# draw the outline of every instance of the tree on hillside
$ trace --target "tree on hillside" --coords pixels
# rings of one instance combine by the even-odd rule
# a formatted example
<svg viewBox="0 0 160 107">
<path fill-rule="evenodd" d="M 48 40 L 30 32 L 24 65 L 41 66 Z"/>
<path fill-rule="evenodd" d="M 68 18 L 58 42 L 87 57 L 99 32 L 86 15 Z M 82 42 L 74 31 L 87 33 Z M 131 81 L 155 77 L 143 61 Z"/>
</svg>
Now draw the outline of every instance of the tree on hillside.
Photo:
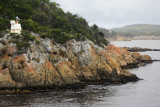
<svg viewBox="0 0 160 107">
<path fill-rule="evenodd" d="M 10 28 L 10 24 L 9 21 L 15 19 L 16 15 L 17 16 L 21 19 L 20 22 L 22 25 L 23 30 L 26 30 L 30 32 L 32 31 L 41 35 L 41 37 L 45 38 L 45 37 L 53 39 L 54 41 L 59 43 L 63 43 L 71 39 L 75 39 L 80 40 L 88 39 L 94 42 L 95 43 L 104 44 L 104 40 L 102 41 L 101 41 L 104 35 L 103 33 L 99 31 L 99 29 L 97 25 L 93 25 L 92 27 L 89 26 L 87 21 L 83 18 L 76 14 L 68 13 L 70 12 L 65 13 L 60 7 L 59 4 L 58 4 L 54 2 L 50 2 L 50 0 L 1 0 L 0 3 L 0 31 L 5 30 Z"/>
</svg>

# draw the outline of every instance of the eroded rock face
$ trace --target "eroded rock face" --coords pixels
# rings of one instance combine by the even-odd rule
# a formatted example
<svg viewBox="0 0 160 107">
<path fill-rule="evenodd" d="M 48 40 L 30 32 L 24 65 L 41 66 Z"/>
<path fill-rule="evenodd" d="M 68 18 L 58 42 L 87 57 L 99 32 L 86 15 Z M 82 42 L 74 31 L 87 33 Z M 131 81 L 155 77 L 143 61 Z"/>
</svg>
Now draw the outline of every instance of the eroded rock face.
<svg viewBox="0 0 160 107">
<path fill-rule="evenodd" d="M 125 48 L 118 48 L 112 45 L 106 46 L 103 48 L 93 44 L 92 42 L 87 40 L 82 42 L 73 40 L 68 42 L 63 45 L 58 44 L 54 44 L 50 39 L 46 39 L 42 40 L 39 44 L 32 42 L 29 48 L 26 49 L 26 52 L 19 52 L 19 51 L 15 44 L 8 42 L 9 41 L 5 35 L 4 40 L 8 43 L 5 45 L 0 45 L 1 49 L 8 47 L 4 52 L 1 52 L 0 63 L 0 88 L 24 88 L 28 87 L 32 88 L 41 87 L 49 87 L 53 88 L 57 86 L 61 86 L 75 84 L 81 84 L 95 82 L 121 83 L 125 83 L 131 81 L 137 81 L 138 77 L 130 72 L 123 69 L 121 69 L 125 66 L 139 63 L 143 60 L 151 60 L 150 56 L 143 56 L 138 53 L 133 53 L 128 52 Z M 35 37 L 40 38 L 41 37 Z"/>
<path fill-rule="evenodd" d="M 142 55 L 137 52 L 134 52 L 133 54 L 133 58 L 135 58 L 135 59 L 140 61 L 143 62 L 148 63 L 152 62 L 152 58 L 148 55 Z"/>
</svg>

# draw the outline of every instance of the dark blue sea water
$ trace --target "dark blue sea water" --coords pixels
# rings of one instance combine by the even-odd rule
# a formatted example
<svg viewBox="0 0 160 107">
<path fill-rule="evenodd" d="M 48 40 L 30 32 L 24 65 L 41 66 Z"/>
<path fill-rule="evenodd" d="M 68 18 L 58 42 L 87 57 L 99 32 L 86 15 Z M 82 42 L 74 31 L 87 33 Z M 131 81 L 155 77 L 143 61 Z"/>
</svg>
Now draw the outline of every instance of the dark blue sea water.
<svg viewBox="0 0 160 107">
<path fill-rule="evenodd" d="M 54 106 L 61 107 L 160 107 L 160 62 L 155 62 L 151 64 L 149 64 L 146 66 L 130 70 L 131 72 L 136 74 L 139 77 L 145 79 L 137 82 L 132 82 L 122 85 L 110 85 L 106 86 L 102 85 L 89 85 L 87 88 L 78 90 L 79 91 L 71 91 L 73 90 L 59 92 L 59 91 L 55 92 L 55 91 L 50 92 L 36 93 L 29 94 L 15 95 L 0 95 L 0 107 L 7 106 L 11 106 L 42 107 L 50 107 Z M 153 48 L 160 49 L 160 41 L 151 41 L 145 40 L 147 41 L 130 41 L 112 42 L 114 45 L 119 46 L 124 46 L 131 47 L 136 46 L 146 48 Z M 160 52 L 144 52 L 141 54 L 148 54 L 154 59 L 160 59 Z"/>
</svg>

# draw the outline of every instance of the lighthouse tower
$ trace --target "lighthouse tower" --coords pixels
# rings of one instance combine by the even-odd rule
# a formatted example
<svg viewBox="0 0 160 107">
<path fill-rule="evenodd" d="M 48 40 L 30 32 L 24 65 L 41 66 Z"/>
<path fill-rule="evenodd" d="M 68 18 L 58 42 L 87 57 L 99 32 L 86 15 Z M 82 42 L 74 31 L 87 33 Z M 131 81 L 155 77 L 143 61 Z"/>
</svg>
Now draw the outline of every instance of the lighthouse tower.
<svg viewBox="0 0 160 107">
<path fill-rule="evenodd" d="M 10 33 L 14 33 L 21 34 L 21 29 L 22 31 L 21 27 L 21 24 L 18 23 L 18 20 L 21 20 L 17 17 L 19 16 L 16 16 L 16 20 L 10 20 L 11 27 L 10 32 Z"/>
</svg>

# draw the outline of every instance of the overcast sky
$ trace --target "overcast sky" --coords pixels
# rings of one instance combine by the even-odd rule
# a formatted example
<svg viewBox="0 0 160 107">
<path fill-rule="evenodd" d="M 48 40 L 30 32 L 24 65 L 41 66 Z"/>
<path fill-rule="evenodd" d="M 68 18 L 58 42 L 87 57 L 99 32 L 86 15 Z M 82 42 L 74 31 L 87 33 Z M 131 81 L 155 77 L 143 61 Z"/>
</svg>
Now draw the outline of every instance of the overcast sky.
<svg viewBox="0 0 160 107">
<path fill-rule="evenodd" d="M 100 27 L 108 28 L 108 29 L 116 27 L 119 27 L 131 24 L 160 24 L 160 0 L 51 0 L 57 2 L 65 12 L 68 11 L 74 14 L 77 14 L 84 18 L 88 21 L 90 25 L 95 24 L 96 24 Z"/>
</svg>

